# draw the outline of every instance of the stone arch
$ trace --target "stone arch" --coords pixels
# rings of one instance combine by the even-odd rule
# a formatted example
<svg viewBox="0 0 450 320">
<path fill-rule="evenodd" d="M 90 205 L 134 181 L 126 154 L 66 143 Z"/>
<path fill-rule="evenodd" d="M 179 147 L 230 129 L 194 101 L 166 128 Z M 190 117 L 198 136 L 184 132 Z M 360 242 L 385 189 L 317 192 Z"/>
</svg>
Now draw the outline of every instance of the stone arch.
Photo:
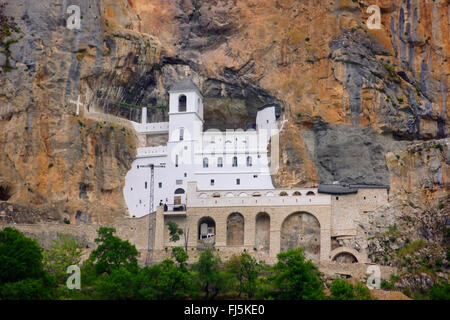
<svg viewBox="0 0 450 320">
<path fill-rule="evenodd" d="M 257 250 L 260 251 L 268 253 L 270 249 L 270 215 L 265 212 L 261 212 L 257 214 L 256 219 L 255 245 Z"/>
<path fill-rule="evenodd" d="M 207 216 L 200 218 L 198 221 L 198 229 L 197 238 L 198 244 L 199 246 L 208 247 L 212 247 L 215 245 L 216 225 L 215 220 L 208 216 Z"/>
<path fill-rule="evenodd" d="M 179 96 L 178 101 L 178 112 L 184 112 L 186 111 L 187 103 L 187 99 L 185 95 L 183 94 Z"/>
<path fill-rule="evenodd" d="M 305 194 L 308 196 L 313 196 L 316 194 L 312 191 L 309 191 Z"/>
<path fill-rule="evenodd" d="M 288 196 L 288 193 L 284 191 L 280 192 L 279 196 Z"/>
<path fill-rule="evenodd" d="M 235 246 L 240 245 L 244 245 L 244 218 L 242 214 L 237 212 L 234 212 L 229 215 L 227 219 L 227 245 Z"/>
<path fill-rule="evenodd" d="M 365 263 L 366 261 L 362 255 L 356 250 L 352 248 L 346 247 L 339 247 L 330 252 L 330 256 L 332 261 L 343 263 Z"/>
<path fill-rule="evenodd" d="M 293 196 L 301 196 L 301 192 L 299 191 L 295 191 L 293 194 Z"/>
<path fill-rule="evenodd" d="M 291 249 L 302 247 L 305 252 L 305 256 L 309 259 L 316 260 L 320 260 L 320 224 L 318 219 L 313 214 L 306 212 L 294 212 L 285 219 L 282 224 L 281 231 L 280 248 L 282 252 Z"/>
</svg>

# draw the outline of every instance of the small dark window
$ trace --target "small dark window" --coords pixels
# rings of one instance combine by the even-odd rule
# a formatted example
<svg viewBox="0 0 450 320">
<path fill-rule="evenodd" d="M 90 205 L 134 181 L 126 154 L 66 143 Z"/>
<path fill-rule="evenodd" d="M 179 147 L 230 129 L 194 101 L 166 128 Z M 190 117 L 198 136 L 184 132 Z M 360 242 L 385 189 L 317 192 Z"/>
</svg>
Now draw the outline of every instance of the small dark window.
<svg viewBox="0 0 450 320">
<path fill-rule="evenodd" d="M 178 111 L 180 112 L 184 112 L 186 111 L 187 99 L 185 95 L 181 95 L 179 98 Z"/>
<path fill-rule="evenodd" d="M 147 189 L 147 182 L 145 182 L 145 189 Z"/>
<path fill-rule="evenodd" d="M 208 158 L 203 158 L 203 168 L 208 168 L 209 164 Z"/>
<path fill-rule="evenodd" d="M 180 133 L 179 140 L 182 141 L 184 140 L 184 128 L 180 128 Z"/>
<path fill-rule="evenodd" d="M 240 185 L 240 179 L 236 179 L 236 184 L 239 185 Z"/>
<path fill-rule="evenodd" d="M 162 183 L 160 181 L 158 185 L 159 185 L 159 188 L 162 188 Z"/>
<path fill-rule="evenodd" d="M 184 173 L 184 177 L 187 177 L 187 173 Z"/>
<path fill-rule="evenodd" d="M 249 156 L 247 158 L 247 165 L 248 167 L 252 166 L 252 158 L 253 157 Z"/>
<path fill-rule="evenodd" d="M 210 182 L 211 186 L 214 186 L 214 179 L 211 179 Z"/>
<path fill-rule="evenodd" d="M 339 198 L 340 197 L 336 196 L 336 200 L 339 200 Z"/>
<path fill-rule="evenodd" d="M 235 156 L 234 155 L 232 165 L 233 167 L 237 167 L 238 163 L 237 161 L 237 157 Z"/>
</svg>

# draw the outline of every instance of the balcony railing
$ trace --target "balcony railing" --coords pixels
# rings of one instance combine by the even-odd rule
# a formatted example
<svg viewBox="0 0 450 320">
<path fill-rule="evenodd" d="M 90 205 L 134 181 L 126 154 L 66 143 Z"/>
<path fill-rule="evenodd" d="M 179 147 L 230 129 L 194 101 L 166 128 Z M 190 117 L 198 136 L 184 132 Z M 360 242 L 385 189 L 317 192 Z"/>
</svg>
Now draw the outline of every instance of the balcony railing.
<svg viewBox="0 0 450 320">
<path fill-rule="evenodd" d="M 164 213 L 167 214 L 177 214 L 175 213 L 185 214 L 186 212 L 186 205 L 184 204 L 169 204 L 165 203 L 167 204 L 162 204 Z"/>
</svg>

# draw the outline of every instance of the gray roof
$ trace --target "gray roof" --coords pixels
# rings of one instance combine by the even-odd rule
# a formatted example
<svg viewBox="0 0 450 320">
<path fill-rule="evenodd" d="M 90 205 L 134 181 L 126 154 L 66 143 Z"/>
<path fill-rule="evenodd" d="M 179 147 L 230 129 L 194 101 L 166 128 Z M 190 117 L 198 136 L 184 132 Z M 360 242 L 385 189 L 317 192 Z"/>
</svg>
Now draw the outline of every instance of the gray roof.
<svg viewBox="0 0 450 320">
<path fill-rule="evenodd" d="M 198 87 L 192 80 L 188 78 L 185 78 L 183 79 L 172 86 L 169 91 L 189 91 L 196 90 L 200 93 L 201 93 L 200 89 Z"/>
<path fill-rule="evenodd" d="M 362 188 L 362 189 L 366 188 L 381 189 L 390 189 L 390 186 L 388 185 L 382 185 L 364 184 L 350 184 L 349 186 L 353 188 L 358 188 L 358 189 Z"/>
<path fill-rule="evenodd" d="M 346 194 L 357 193 L 359 188 L 378 188 L 389 189 L 389 185 L 385 185 L 353 184 L 319 184 L 318 188 L 318 192 L 320 193 L 333 194 Z"/>
<path fill-rule="evenodd" d="M 320 193 L 333 194 L 348 194 L 357 193 L 358 190 L 356 188 L 352 188 L 348 186 L 336 184 L 319 184 L 318 188 L 318 192 Z"/>
</svg>

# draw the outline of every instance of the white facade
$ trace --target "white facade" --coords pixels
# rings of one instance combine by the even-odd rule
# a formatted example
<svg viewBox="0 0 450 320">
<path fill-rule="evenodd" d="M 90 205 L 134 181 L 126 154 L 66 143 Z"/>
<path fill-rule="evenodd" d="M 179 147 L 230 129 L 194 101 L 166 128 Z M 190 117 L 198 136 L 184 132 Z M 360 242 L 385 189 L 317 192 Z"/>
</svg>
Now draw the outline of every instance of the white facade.
<svg viewBox="0 0 450 320">
<path fill-rule="evenodd" d="M 274 189 L 269 171 L 267 147 L 271 136 L 278 133 L 278 122 L 276 117 L 275 106 L 268 106 L 258 111 L 256 121 L 256 130 L 227 130 L 223 132 L 216 130 L 203 131 L 203 98 L 197 87 L 189 80 L 184 80 L 182 85 L 176 84 L 169 92 L 169 123 L 146 124 L 146 114 L 142 118 L 143 124 L 134 123 L 134 127 L 139 134 L 147 135 L 168 133 L 168 144 L 163 146 L 138 148 L 137 157 L 127 175 L 124 190 L 124 196 L 131 216 L 140 217 L 154 211 L 160 203 L 167 204 L 169 210 L 185 205 L 188 182 L 197 182 L 198 189 L 207 191 L 222 190 L 262 190 Z M 154 164 L 153 209 L 150 205 L 151 181 L 151 168 L 139 166 Z"/>
</svg>

